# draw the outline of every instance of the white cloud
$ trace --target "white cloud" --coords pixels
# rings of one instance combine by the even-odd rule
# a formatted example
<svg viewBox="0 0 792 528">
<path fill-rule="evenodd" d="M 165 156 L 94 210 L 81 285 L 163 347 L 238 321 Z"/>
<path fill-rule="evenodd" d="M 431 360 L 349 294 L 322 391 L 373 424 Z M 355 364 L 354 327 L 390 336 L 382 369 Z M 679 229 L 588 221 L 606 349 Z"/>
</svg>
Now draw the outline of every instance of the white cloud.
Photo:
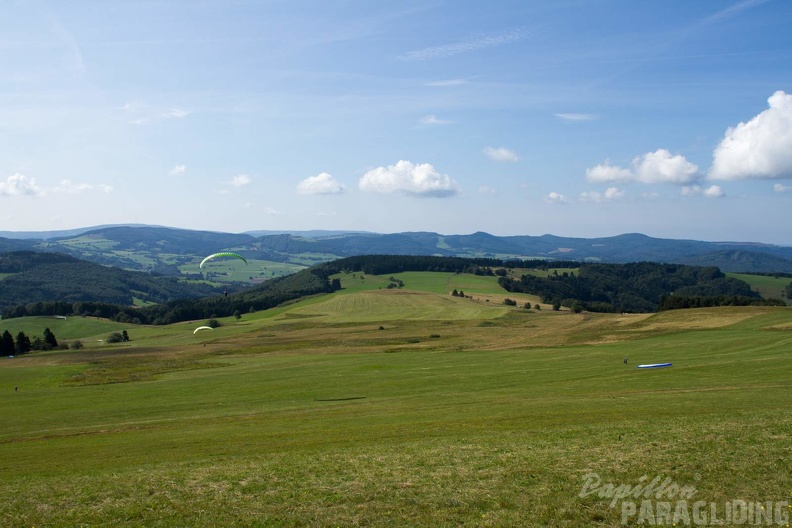
<svg viewBox="0 0 792 528">
<path fill-rule="evenodd" d="M 141 101 L 136 100 L 125 103 L 121 108 L 129 117 L 131 123 L 138 125 L 148 124 L 158 120 L 171 119 L 175 118 L 180 119 L 184 118 L 190 114 L 190 111 L 174 107 L 168 108 L 156 107 Z"/>
<path fill-rule="evenodd" d="M 393 193 L 398 192 L 409 195 L 418 196 L 446 197 L 455 195 L 459 190 L 457 182 L 447 175 L 441 174 L 430 164 L 414 164 L 409 161 L 401 160 L 394 165 L 386 167 L 379 167 L 365 173 L 359 181 L 359 188 L 364 191 L 382 193 Z"/>
<path fill-rule="evenodd" d="M 710 198 L 717 198 L 725 196 L 725 194 L 720 186 L 716 185 L 713 185 L 703 191 L 704 196 Z"/>
<path fill-rule="evenodd" d="M 683 185 L 698 181 L 700 177 L 698 166 L 690 162 L 682 155 L 672 155 L 667 149 L 659 149 L 654 152 L 647 153 L 634 159 L 630 168 L 624 168 L 610 164 L 608 160 L 604 163 L 586 170 L 587 181 L 594 183 L 616 183 L 639 182 L 649 184 L 665 183 Z"/>
<path fill-rule="evenodd" d="M 707 188 L 704 188 L 698 185 L 692 186 L 683 186 L 680 193 L 684 196 L 691 196 L 702 195 L 708 198 L 718 198 L 726 196 L 721 187 L 717 185 L 713 185 Z"/>
<path fill-rule="evenodd" d="M 634 170 L 637 180 L 644 183 L 658 183 L 687 184 L 699 179 L 697 166 L 680 155 L 673 156 L 667 149 L 659 149 L 653 153 L 647 153 L 641 158 L 636 158 L 633 163 Z"/>
<path fill-rule="evenodd" d="M 552 192 L 545 196 L 543 200 L 547 203 L 560 204 L 564 204 L 569 203 L 567 199 L 562 193 Z"/>
<path fill-rule="evenodd" d="M 445 58 L 459 54 L 465 53 L 518 41 L 523 38 L 523 31 L 516 30 L 488 36 L 475 37 L 468 40 L 456 43 L 436 46 L 408 52 L 396 57 L 399 60 L 408 62 L 423 61 Z"/>
<path fill-rule="evenodd" d="M 54 192 L 72 194 L 78 194 L 84 191 L 94 189 L 94 186 L 84 183 L 75 183 L 67 179 L 65 179 L 60 182 L 58 186 L 46 190 Z"/>
<path fill-rule="evenodd" d="M 298 194 L 310 195 L 311 194 L 338 194 L 344 192 L 344 186 L 329 174 L 325 172 L 318 175 L 309 177 L 303 180 L 298 184 L 297 189 Z"/>
<path fill-rule="evenodd" d="M 709 173 L 709 179 L 734 180 L 756 178 L 792 178 L 792 95 L 777 90 L 768 100 L 769 108 L 747 122 L 742 122 L 727 130 L 724 138 L 716 148 L 713 154 L 713 163 Z"/>
<path fill-rule="evenodd" d="M 483 149 L 483 153 L 492 160 L 500 162 L 515 162 L 519 161 L 519 157 L 516 153 L 509 149 L 501 147 L 502 148 L 487 147 Z"/>
<path fill-rule="evenodd" d="M 185 173 L 186 171 L 186 165 L 181 164 L 183 165 L 175 165 L 169 172 L 170 175 L 181 175 Z"/>
<path fill-rule="evenodd" d="M 17 173 L 8 177 L 5 182 L 0 181 L 0 196 L 35 196 L 40 195 L 42 191 L 35 182 L 35 178 L 26 176 L 22 174 Z"/>
<path fill-rule="evenodd" d="M 590 121 L 598 119 L 598 116 L 594 114 L 576 113 L 555 113 L 554 116 L 565 121 L 573 122 L 577 122 Z"/>
<path fill-rule="evenodd" d="M 774 192 L 782 193 L 785 192 L 792 192 L 792 186 L 776 183 L 778 184 L 774 184 L 773 188 Z"/>
<path fill-rule="evenodd" d="M 588 201 L 598 203 L 609 201 L 617 200 L 621 198 L 625 195 L 625 191 L 619 189 L 615 187 L 610 187 L 603 193 L 595 191 L 589 191 L 581 193 L 580 198 L 581 201 Z"/>
<path fill-rule="evenodd" d="M 187 116 L 191 113 L 190 112 L 182 109 L 176 108 L 171 108 L 162 114 L 162 117 L 169 118 L 177 118 L 181 119 Z"/>
<path fill-rule="evenodd" d="M 420 124 L 429 126 L 438 125 L 446 125 L 451 124 L 454 122 L 447 120 L 440 119 L 433 115 L 427 115 L 419 120 Z"/>
<path fill-rule="evenodd" d="M 633 173 L 629 170 L 616 166 L 610 164 L 609 160 L 606 160 L 604 164 L 597 165 L 586 170 L 586 177 L 589 182 L 594 183 L 620 183 L 632 181 L 634 177 Z"/>
<path fill-rule="evenodd" d="M 480 193 L 487 194 L 493 194 L 497 193 L 497 190 L 491 187 L 484 185 L 483 185 L 478 188 L 478 192 Z"/>
<path fill-rule="evenodd" d="M 273 208 L 269 207 L 265 207 L 263 210 L 264 214 L 271 215 L 279 215 L 280 213 L 279 211 Z"/>
<path fill-rule="evenodd" d="M 229 183 L 235 187 L 242 187 L 247 185 L 251 183 L 252 179 L 248 175 L 244 174 L 240 174 L 232 178 L 232 179 Z"/>
</svg>

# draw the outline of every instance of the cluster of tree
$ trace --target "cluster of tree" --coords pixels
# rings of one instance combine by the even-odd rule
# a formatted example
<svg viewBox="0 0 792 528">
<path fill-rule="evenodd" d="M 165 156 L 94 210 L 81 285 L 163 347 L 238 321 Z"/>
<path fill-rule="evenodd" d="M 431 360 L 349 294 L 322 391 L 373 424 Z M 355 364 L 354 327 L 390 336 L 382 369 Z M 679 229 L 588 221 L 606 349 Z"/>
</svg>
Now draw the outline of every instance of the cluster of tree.
<svg viewBox="0 0 792 528">
<path fill-rule="evenodd" d="M 578 272 L 549 273 L 546 277 L 524 275 L 519 279 L 499 278 L 500 285 L 508 291 L 528 293 L 540 296 L 543 302 L 552 304 L 556 307 L 563 306 L 599 312 L 652 312 L 658 310 L 662 299 L 672 294 L 687 297 L 702 297 L 733 296 L 760 299 L 747 283 L 726 276 L 716 268 L 642 262 L 627 264 L 581 264 Z"/>
<path fill-rule="evenodd" d="M 327 270 L 329 275 L 341 272 L 362 272 L 367 274 L 378 275 L 390 274 L 409 271 L 422 271 L 468 273 L 479 275 L 495 275 L 493 268 L 529 268 L 548 269 L 554 267 L 579 267 L 581 262 L 573 261 L 556 262 L 539 259 L 531 260 L 484 258 L 474 258 L 408 255 L 363 255 L 349 257 L 318 265 L 317 268 Z M 503 270 L 502 275 L 507 274 Z"/>
<path fill-rule="evenodd" d="M 54 334 L 47 327 L 43 333 L 42 337 L 34 337 L 32 341 L 24 332 L 20 331 L 17 335 L 15 340 L 8 330 L 5 330 L 0 338 L 0 356 L 4 357 L 24 354 L 34 350 L 50 350 L 55 348 L 59 348 L 59 344 Z"/>
<path fill-rule="evenodd" d="M 404 282 L 400 279 L 394 278 L 396 277 L 391 276 L 389 279 L 389 283 L 387 287 L 389 289 L 401 288 L 404 287 Z"/>
<path fill-rule="evenodd" d="M 669 295 L 662 298 L 659 305 L 659 311 L 678 309 L 695 308 L 726 306 L 787 306 L 782 299 L 767 299 L 730 295 L 706 296 L 695 296 Z"/>
<path fill-rule="evenodd" d="M 460 297 L 464 298 L 465 296 L 464 291 L 460 290 L 458 292 L 456 288 L 452 291 L 451 295 L 456 297 Z"/>
</svg>

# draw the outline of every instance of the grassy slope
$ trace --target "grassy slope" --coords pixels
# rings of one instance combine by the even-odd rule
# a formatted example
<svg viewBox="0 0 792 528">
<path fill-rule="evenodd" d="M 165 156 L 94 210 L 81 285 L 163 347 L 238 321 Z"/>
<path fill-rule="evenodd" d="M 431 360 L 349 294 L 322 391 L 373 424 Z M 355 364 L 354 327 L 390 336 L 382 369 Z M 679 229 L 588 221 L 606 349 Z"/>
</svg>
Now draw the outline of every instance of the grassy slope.
<svg viewBox="0 0 792 528">
<path fill-rule="evenodd" d="M 782 295 L 786 287 L 792 279 L 779 277 L 734 273 L 726 273 L 727 277 L 732 277 L 743 281 L 749 284 L 753 290 L 757 292 L 764 298 L 777 298 L 784 299 L 788 304 L 791 302 Z"/>
<path fill-rule="evenodd" d="M 642 475 L 661 475 L 697 488 L 695 501 L 782 500 L 789 497 L 792 385 L 789 381 L 792 310 L 773 308 L 724 308 L 632 316 L 523 310 L 474 298 L 499 295 L 492 277 L 399 273 L 409 291 L 384 290 L 388 277 L 342 277 L 343 291 L 243 317 L 212 332 L 191 333 L 197 324 L 128 328 L 134 341 L 116 346 L 94 343 L 80 352 L 53 352 L 0 361 L 0 389 L 6 393 L 0 410 L 1 525 L 228 526 L 516 526 L 620 526 L 620 511 L 595 496 L 579 497 L 584 473 L 595 470 L 605 482 L 636 484 Z M 673 361 L 670 369 L 640 371 L 635 363 Z M 460 286 L 475 299 L 452 299 L 446 292 Z M 71 318 L 66 324 L 89 324 Z"/>
</svg>

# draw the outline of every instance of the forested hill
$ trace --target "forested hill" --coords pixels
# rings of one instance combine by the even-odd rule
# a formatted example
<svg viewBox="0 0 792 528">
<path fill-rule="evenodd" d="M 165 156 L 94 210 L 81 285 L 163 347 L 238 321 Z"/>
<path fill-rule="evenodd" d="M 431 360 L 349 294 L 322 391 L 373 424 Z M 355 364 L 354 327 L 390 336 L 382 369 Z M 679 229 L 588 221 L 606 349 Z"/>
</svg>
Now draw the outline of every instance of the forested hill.
<svg viewBox="0 0 792 528">
<path fill-rule="evenodd" d="M 544 302 L 599 312 L 651 312 L 666 308 L 679 308 L 709 305 L 769 303 L 784 305 L 783 301 L 765 301 L 743 281 L 727 277 L 716 267 L 701 267 L 643 262 L 626 264 L 582 264 L 577 271 L 560 273 L 550 270 L 545 274 L 524 274 L 518 279 L 502 277 L 498 281 L 508 291 L 528 293 L 540 296 Z"/>
<path fill-rule="evenodd" d="M 0 282 L 0 308 L 39 302 L 59 301 L 69 303 L 80 301 L 103 302 L 131 306 L 137 298 L 141 302 L 160 303 L 175 299 L 204 297 L 219 292 L 216 288 L 200 283 L 188 284 L 171 277 L 162 277 L 105 266 L 81 260 L 63 254 L 22 251 L 0 254 L 0 274 L 6 275 Z"/>
</svg>

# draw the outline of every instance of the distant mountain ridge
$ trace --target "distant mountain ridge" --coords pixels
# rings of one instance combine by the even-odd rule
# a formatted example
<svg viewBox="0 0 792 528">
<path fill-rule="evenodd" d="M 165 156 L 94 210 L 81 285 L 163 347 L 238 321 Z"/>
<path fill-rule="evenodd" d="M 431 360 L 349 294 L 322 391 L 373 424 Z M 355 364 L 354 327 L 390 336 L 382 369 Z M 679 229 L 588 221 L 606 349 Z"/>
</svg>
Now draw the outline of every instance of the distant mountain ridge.
<svg viewBox="0 0 792 528">
<path fill-rule="evenodd" d="M 223 250 L 238 252 L 248 258 L 305 266 L 350 256 L 373 254 L 455 256 L 465 257 L 534 258 L 619 263 L 650 261 L 718 267 L 726 272 L 792 273 L 792 247 L 750 242 L 716 242 L 654 238 L 643 234 L 633 233 L 597 238 L 579 238 L 550 235 L 531 236 L 527 235 L 498 236 L 483 232 L 461 235 L 445 235 L 432 232 L 407 232 L 387 234 L 363 232 L 324 231 L 227 233 L 141 225 L 116 225 L 57 232 L 36 232 L 37 238 L 22 238 L 19 233 L 3 237 L 7 232 L 0 232 L 0 252 L 24 250 L 58 252 L 102 264 L 134 270 L 162 272 L 170 267 L 170 274 L 178 275 L 178 266 L 193 262 L 210 253 Z"/>
</svg>

